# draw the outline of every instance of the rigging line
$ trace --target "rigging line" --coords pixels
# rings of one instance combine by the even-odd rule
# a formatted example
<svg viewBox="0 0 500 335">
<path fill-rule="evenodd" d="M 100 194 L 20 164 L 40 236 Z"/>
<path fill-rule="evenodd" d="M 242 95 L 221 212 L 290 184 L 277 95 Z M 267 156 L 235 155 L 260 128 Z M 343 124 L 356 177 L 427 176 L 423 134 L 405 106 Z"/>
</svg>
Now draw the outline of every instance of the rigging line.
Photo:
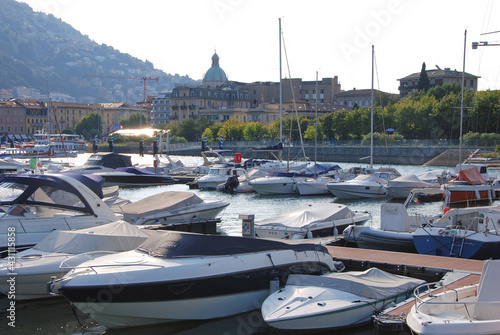
<svg viewBox="0 0 500 335">
<path fill-rule="evenodd" d="M 382 132 L 385 144 L 386 150 L 387 153 L 388 151 L 388 147 L 387 136 L 385 133 L 385 128 L 386 130 L 385 124 L 384 113 L 384 109 L 382 105 L 382 97 L 380 87 L 378 71 L 377 60 L 376 54 L 374 54 L 375 74 L 376 72 L 377 84 L 378 90 L 379 104 L 381 108 L 382 125 L 383 127 Z"/>
<path fill-rule="evenodd" d="M 482 33 L 483 32 L 488 29 L 491 17 L 491 15 L 493 11 L 493 1 L 489 0 L 487 6 L 486 4 L 486 9 L 485 14 L 483 20 L 483 25 L 481 29 Z M 484 49 L 483 47 L 480 51 L 479 56 L 478 69 L 478 73 L 480 73 L 480 71 L 482 60 L 485 50 L 482 49 Z M 485 33 L 480 34 L 484 36 Z"/>
<path fill-rule="evenodd" d="M 288 73 L 290 78 L 289 79 L 292 95 L 292 99 L 294 106 L 294 108 L 296 115 L 298 126 L 299 135 L 302 148 L 302 149 L 304 160 L 308 160 L 305 153 L 305 149 L 303 144 L 303 140 L 301 131 L 300 122 L 298 114 L 298 111 L 296 103 L 294 91 L 292 82 L 292 78 L 289 65 L 286 46 L 283 32 L 282 31 L 283 48 L 285 53 L 285 57 L 287 65 Z"/>
</svg>

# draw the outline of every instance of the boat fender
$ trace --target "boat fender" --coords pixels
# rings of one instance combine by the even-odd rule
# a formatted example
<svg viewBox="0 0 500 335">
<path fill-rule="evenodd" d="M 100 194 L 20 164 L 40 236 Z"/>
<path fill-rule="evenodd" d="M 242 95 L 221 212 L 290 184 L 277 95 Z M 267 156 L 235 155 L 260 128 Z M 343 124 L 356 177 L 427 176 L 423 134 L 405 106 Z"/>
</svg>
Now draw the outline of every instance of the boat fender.
<svg viewBox="0 0 500 335">
<path fill-rule="evenodd" d="M 443 214 L 445 214 L 452 208 L 448 207 L 445 207 L 443 211 Z"/>
</svg>

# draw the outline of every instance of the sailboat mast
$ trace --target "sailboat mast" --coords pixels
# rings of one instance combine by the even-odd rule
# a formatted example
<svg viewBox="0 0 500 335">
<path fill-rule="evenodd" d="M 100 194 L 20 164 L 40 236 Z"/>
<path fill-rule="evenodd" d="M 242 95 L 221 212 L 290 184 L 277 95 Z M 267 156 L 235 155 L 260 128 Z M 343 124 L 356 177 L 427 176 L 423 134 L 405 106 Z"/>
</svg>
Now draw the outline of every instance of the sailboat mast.
<svg viewBox="0 0 500 335">
<path fill-rule="evenodd" d="M 315 170 L 315 175 L 316 177 L 316 172 L 317 166 L 316 168 L 317 158 L 317 121 L 318 117 L 317 113 L 318 107 L 318 71 L 316 71 L 316 75 L 315 100 L 315 150 L 314 154 Z"/>
<path fill-rule="evenodd" d="M 282 120 L 282 110 L 283 112 L 282 103 L 282 60 L 281 33 L 281 18 L 279 18 L 279 98 L 280 118 L 280 143 L 283 143 L 282 135 L 283 131 Z"/>
<path fill-rule="evenodd" d="M 464 98 L 464 90 L 465 74 L 465 70 L 466 48 L 466 40 L 467 30 L 465 30 L 464 37 L 464 43 L 463 64 L 462 78 L 461 87 L 461 109 L 460 124 L 459 151 L 459 168 L 462 163 L 462 144 L 463 124 L 463 120 Z"/>
<path fill-rule="evenodd" d="M 373 166 L 373 140 L 374 120 L 374 45 L 372 45 L 372 65 L 371 86 L 371 129 L 370 134 L 371 132 L 370 157 L 370 168 L 374 167 Z"/>
</svg>

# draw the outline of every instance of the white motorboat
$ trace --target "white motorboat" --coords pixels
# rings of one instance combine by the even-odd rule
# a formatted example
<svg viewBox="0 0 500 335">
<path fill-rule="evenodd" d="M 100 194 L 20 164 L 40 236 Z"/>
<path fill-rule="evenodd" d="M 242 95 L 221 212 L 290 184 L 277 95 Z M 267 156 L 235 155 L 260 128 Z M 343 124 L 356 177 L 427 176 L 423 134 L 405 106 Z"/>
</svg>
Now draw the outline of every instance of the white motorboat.
<svg viewBox="0 0 500 335">
<path fill-rule="evenodd" d="M 267 176 L 269 172 L 264 169 L 253 168 L 249 170 L 243 170 L 244 174 L 237 176 L 229 176 L 225 182 L 217 186 L 216 190 L 226 193 L 250 193 L 255 192 L 254 187 L 250 186 L 249 181 L 257 178 Z"/>
<path fill-rule="evenodd" d="M 498 334 L 500 327 L 500 296 L 498 288 L 498 279 L 500 275 L 500 260 L 487 260 L 484 264 L 479 284 L 466 286 L 455 289 L 447 289 L 445 285 L 441 293 L 426 294 L 429 288 L 436 285 L 428 284 L 415 290 L 416 300 L 405 321 L 414 334 L 424 334 L 441 335 L 449 334 L 460 335 L 475 335 Z"/>
<path fill-rule="evenodd" d="M 300 195 L 326 195 L 330 194 L 330 192 L 326 185 L 328 182 L 344 180 L 345 177 L 342 171 L 338 165 L 316 164 L 306 170 L 314 175 L 303 180 L 296 181 L 296 189 Z"/>
<path fill-rule="evenodd" d="M 191 192 L 175 191 L 168 191 L 120 206 L 121 212 L 125 221 L 138 225 L 164 224 L 177 223 L 196 223 L 217 218 L 220 213 L 229 205 L 229 202 L 216 199 L 203 199 Z"/>
<path fill-rule="evenodd" d="M 394 198 L 399 199 L 406 199 L 410 193 L 412 189 L 435 188 L 440 188 L 441 184 L 438 182 L 428 182 L 421 180 L 418 176 L 411 174 L 406 174 L 389 181 L 384 187 L 388 195 Z"/>
<path fill-rule="evenodd" d="M 413 233 L 421 226 L 432 222 L 439 219 L 442 215 L 442 211 L 449 206 L 449 192 L 439 189 L 415 189 L 411 191 L 404 204 L 388 202 L 381 205 L 380 227 L 373 227 L 369 225 L 353 225 L 346 228 L 343 233 L 344 239 L 348 242 L 353 243 L 362 248 L 406 252 L 416 252 L 413 239 Z M 441 212 L 431 216 L 422 214 L 414 208 L 409 212 L 411 205 L 415 202 L 419 203 L 419 206 L 426 206 L 417 199 L 424 197 L 429 198 L 439 196 L 443 199 L 441 207 Z"/>
<path fill-rule="evenodd" d="M 210 169 L 208 173 L 196 179 L 196 184 L 197 182 L 199 188 L 203 190 L 216 190 L 218 185 L 226 182 L 228 178 L 233 176 L 238 177 L 244 174 L 244 169 L 233 164 L 214 164 Z"/>
<path fill-rule="evenodd" d="M 157 231 L 136 250 L 102 257 L 81 264 L 62 278 L 50 284 L 51 291 L 62 295 L 70 301 L 73 306 L 108 328 L 135 326 L 181 321 L 214 319 L 238 314 L 260 308 L 263 301 L 269 294 L 271 282 L 284 284 L 289 274 L 297 273 L 318 274 L 335 270 L 335 263 L 325 247 L 315 244 L 289 244 L 277 241 L 233 236 L 195 234 L 166 231 Z"/>
<path fill-rule="evenodd" d="M 138 168 L 134 166 L 129 167 L 119 167 L 109 172 L 105 172 L 93 173 L 100 176 L 104 179 L 104 186 L 110 186 L 117 185 L 121 187 L 143 187 L 165 185 L 170 185 L 176 183 L 175 179 L 169 175 L 163 174 L 159 174 L 143 169 Z"/>
<path fill-rule="evenodd" d="M 15 299 L 20 300 L 46 298 L 50 296 L 47 290 L 47 284 L 53 277 L 60 278 L 72 268 L 82 262 L 114 252 L 128 251 L 136 248 L 150 236 L 148 232 L 123 221 L 117 221 L 103 225 L 86 229 L 66 231 L 58 230 L 54 231 L 32 248 L 16 253 L 13 257 L 0 260 L 0 292 L 8 296 L 10 288 L 8 281 L 11 277 L 15 277 Z"/>
<path fill-rule="evenodd" d="M 400 302 L 408 298 L 417 286 L 421 285 L 424 281 L 407 277 L 393 275 L 376 268 L 372 268 L 363 272 L 356 271 L 325 274 L 321 276 L 297 275 L 290 275 L 284 288 L 272 293 L 262 304 L 262 314 L 265 322 L 279 331 L 310 332 L 319 332 L 339 328 L 355 326 L 370 322 L 374 312 L 385 308 L 391 304 Z"/>
<path fill-rule="evenodd" d="M 336 175 L 340 169 L 338 165 L 334 164 L 316 164 L 300 171 L 292 172 L 284 172 L 270 173 L 264 177 L 252 179 L 249 183 L 255 190 L 258 193 L 262 195 L 283 194 L 298 194 L 299 192 L 297 185 L 310 179 L 320 176 Z"/>
<path fill-rule="evenodd" d="M 482 260 L 491 258 L 496 259 L 500 259 L 500 206 L 482 206 L 478 207 L 454 208 L 447 211 L 440 219 L 419 228 L 413 234 L 414 244 L 419 254 L 478 259 Z"/>
<path fill-rule="evenodd" d="M 343 182 L 331 182 L 326 185 L 333 195 L 338 198 L 350 199 L 367 198 L 387 198 L 388 196 L 383 186 L 386 185 L 389 181 L 401 176 L 394 168 L 382 168 L 372 174 L 363 175 L 359 175 L 354 179 Z"/>
<path fill-rule="evenodd" d="M 34 174 L 0 177 L 0 251 L 7 254 L 8 244 L 8 236 L 15 234 L 15 246 L 17 251 L 34 246 L 54 230 L 67 230 L 89 228 L 116 221 L 117 217 L 114 213 L 98 196 L 99 190 L 102 196 L 102 187 L 91 180 L 92 176 L 75 175 L 81 177 L 80 181 L 69 175 L 57 174 L 38 175 Z"/>
<path fill-rule="evenodd" d="M 352 211 L 345 205 L 329 202 L 331 203 L 312 203 L 275 217 L 256 222 L 254 226 L 256 236 L 261 238 L 284 239 L 299 239 L 339 235 L 348 225 L 360 225 L 367 221 L 371 216 L 365 212 Z"/>
</svg>

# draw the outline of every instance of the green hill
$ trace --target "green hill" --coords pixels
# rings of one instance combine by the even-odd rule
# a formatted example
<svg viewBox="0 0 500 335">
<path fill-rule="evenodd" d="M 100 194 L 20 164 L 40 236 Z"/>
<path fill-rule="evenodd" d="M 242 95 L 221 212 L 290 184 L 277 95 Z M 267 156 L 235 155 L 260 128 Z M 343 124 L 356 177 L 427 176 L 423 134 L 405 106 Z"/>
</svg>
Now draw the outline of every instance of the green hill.
<svg viewBox="0 0 500 335">
<path fill-rule="evenodd" d="M 196 82 L 187 76 L 171 75 L 155 68 L 151 62 L 139 60 L 128 54 L 122 53 L 110 46 L 96 43 L 67 24 L 51 15 L 33 11 L 28 5 L 11 0 L 0 0 L 1 9 L 0 14 L 0 89 L 10 89 L 16 86 L 24 86 L 37 89 L 43 94 L 47 94 L 47 88 L 52 92 L 65 93 L 75 98 L 77 102 L 102 102 L 125 101 L 134 102 L 143 100 L 143 80 L 130 80 L 118 78 L 92 77 L 88 75 L 99 75 L 121 77 L 158 77 L 160 81 L 147 80 L 148 95 L 170 90 L 177 84 L 195 84 Z"/>
</svg>

